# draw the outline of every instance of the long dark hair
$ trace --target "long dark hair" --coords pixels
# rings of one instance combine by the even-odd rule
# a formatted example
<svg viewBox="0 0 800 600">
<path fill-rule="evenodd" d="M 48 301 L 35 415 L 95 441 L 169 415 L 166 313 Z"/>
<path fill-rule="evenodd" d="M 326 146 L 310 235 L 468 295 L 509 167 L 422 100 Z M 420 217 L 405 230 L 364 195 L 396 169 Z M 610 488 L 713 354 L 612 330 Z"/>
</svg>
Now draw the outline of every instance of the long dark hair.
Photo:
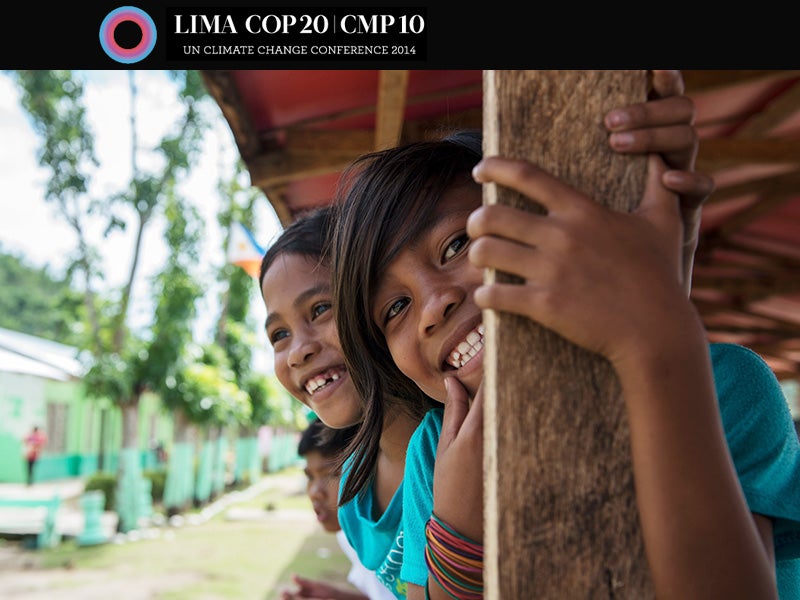
<svg viewBox="0 0 800 600">
<path fill-rule="evenodd" d="M 398 369 L 390 354 L 383 335 L 372 319 L 371 304 L 378 279 L 400 249 L 416 238 L 430 219 L 442 195 L 453 186 L 472 184 L 471 171 L 482 155 L 480 131 L 469 130 L 453 133 L 438 140 L 418 142 L 364 155 L 351 164 L 342 176 L 337 194 L 335 227 L 331 231 L 331 263 L 333 275 L 333 301 L 340 341 L 345 361 L 356 389 L 364 403 L 364 418 L 353 444 L 352 468 L 340 496 L 340 504 L 344 504 L 364 489 L 374 475 L 387 399 L 419 418 L 431 407 L 439 405 Z"/>
</svg>

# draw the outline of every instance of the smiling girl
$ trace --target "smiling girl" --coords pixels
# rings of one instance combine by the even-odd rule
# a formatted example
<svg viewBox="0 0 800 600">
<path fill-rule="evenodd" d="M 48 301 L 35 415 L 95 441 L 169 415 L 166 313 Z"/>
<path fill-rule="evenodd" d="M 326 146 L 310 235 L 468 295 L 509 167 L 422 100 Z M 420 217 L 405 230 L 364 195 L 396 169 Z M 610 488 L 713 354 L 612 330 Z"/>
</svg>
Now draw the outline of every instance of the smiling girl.
<svg viewBox="0 0 800 600">
<path fill-rule="evenodd" d="M 527 162 L 494 157 L 482 159 L 480 135 L 462 133 L 437 141 L 417 143 L 364 156 L 351 170 L 334 237 L 334 300 L 344 356 L 360 358 L 347 363 L 355 386 L 368 403 L 380 402 L 383 389 L 414 381 L 418 390 L 403 397 L 413 404 L 428 395 L 446 406 L 429 412 L 410 441 L 406 463 L 404 520 L 405 554 L 401 576 L 409 582 L 408 598 L 478 598 L 482 596 L 482 309 L 507 311 L 531 318 L 577 344 L 606 357 L 618 374 L 629 419 L 637 502 L 648 561 L 658 598 L 776 598 L 776 573 L 782 598 L 796 598 L 800 543 L 800 450 L 787 405 L 773 374 L 755 353 L 734 345 L 708 345 L 702 324 L 687 295 L 689 265 L 681 256 L 685 242 L 694 250 L 699 210 L 686 210 L 682 224 L 680 202 L 663 187 L 669 183 L 672 190 L 702 189 L 701 176 L 666 171 L 660 159 L 651 155 L 647 188 L 639 208 L 631 213 L 613 212 Z M 508 186 L 543 205 L 542 216 L 506 206 L 481 207 L 484 181 Z M 523 283 L 483 285 L 483 271 L 487 266 L 518 276 Z"/>
<path fill-rule="evenodd" d="M 332 309 L 331 274 L 328 264 L 324 259 L 327 231 L 330 225 L 330 210 L 322 209 L 290 225 L 267 251 L 262 261 L 260 272 L 261 291 L 267 311 L 266 332 L 274 351 L 276 376 L 284 387 L 298 400 L 313 410 L 322 422 L 337 430 L 362 422 L 364 414 L 373 415 L 377 425 L 369 431 L 360 431 L 345 453 L 349 455 L 354 444 L 367 447 L 377 455 L 378 466 L 373 477 L 363 484 L 366 493 L 339 511 L 339 522 L 350 544 L 365 567 L 375 572 L 379 580 L 398 598 L 406 597 L 406 585 L 399 577 L 403 544 L 402 523 L 402 489 L 407 443 L 425 411 L 433 404 L 426 398 L 419 403 L 394 401 L 388 392 L 377 407 L 365 407 L 354 388 L 342 354 Z M 348 479 L 346 466 L 341 478 Z"/>
<path fill-rule="evenodd" d="M 436 396 L 423 394 L 412 379 L 395 377 L 396 366 L 382 344 L 365 349 L 366 354 L 345 355 L 340 341 L 361 333 L 338 327 L 333 318 L 333 275 L 325 253 L 330 215 L 324 210 L 291 225 L 265 255 L 260 274 L 261 289 L 267 310 L 267 334 L 275 352 L 275 371 L 280 381 L 296 398 L 314 410 L 323 422 L 338 429 L 360 421 L 362 425 L 347 452 L 340 493 L 340 523 L 363 564 L 374 570 L 397 597 L 406 597 L 406 583 L 399 570 L 404 566 L 408 539 L 403 528 L 405 510 L 412 510 L 414 517 L 422 508 L 404 503 L 406 459 L 416 460 L 422 455 L 406 448 L 413 433 Z M 678 169 L 691 169 L 697 145 L 692 125 L 692 105 L 677 88 L 681 82 L 679 74 L 664 71 L 658 79 L 656 94 L 660 99 L 615 110 L 609 116 L 610 145 L 617 150 L 627 152 L 661 152 L 678 160 Z M 463 459 L 470 472 L 449 471 L 455 476 L 472 474 L 477 495 L 464 488 L 453 488 L 461 497 L 459 507 L 480 528 L 474 504 L 480 500 L 481 472 L 473 468 L 481 452 L 480 429 L 463 451 L 450 454 Z M 691 214 L 710 190 L 707 179 L 688 172 L 674 171 L 666 182 L 683 194 Z M 368 239 L 378 222 L 367 220 L 357 223 L 355 239 Z M 465 166 L 467 174 L 476 160 L 470 154 L 463 165 L 435 164 L 431 168 L 443 167 L 442 177 Z M 467 137 L 462 141 L 480 155 L 480 142 Z M 371 379 L 355 381 L 352 374 L 363 373 L 368 364 Z M 420 219 L 407 232 L 412 236 L 426 218 L 420 212 Z M 395 224 L 405 223 L 409 213 L 399 212 Z M 449 252 L 454 257 L 462 253 L 458 241 Z M 351 276 L 346 267 L 335 279 Z M 378 255 L 366 255 L 367 264 Z M 358 288 L 361 280 L 348 280 Z M 372 197 L 380 205 L 382 196 Z M 463 372 L 468 366 L 461 358 Z M 464 332 L 467 341 L 475 338 Z"/>
</svg>

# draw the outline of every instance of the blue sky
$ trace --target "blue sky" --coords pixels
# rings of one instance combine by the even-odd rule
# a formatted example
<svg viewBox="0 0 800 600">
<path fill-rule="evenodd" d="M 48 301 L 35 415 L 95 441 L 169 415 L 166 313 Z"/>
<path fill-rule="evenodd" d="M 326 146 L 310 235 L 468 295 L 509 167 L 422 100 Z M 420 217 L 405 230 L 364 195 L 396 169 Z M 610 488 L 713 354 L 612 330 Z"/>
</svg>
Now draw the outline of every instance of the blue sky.
<svg viewBox="0 0 800 600">
<path fill-rule="evenodd" d="M 23 255 L 27 263 L 37 266 L 48 265 L 54 274 L 63 272 L 68 254 L 76 246 L 72 231 L 56 216 L 54 207 L 44 201 L 44 187 L 49 171 L 39 167 L 36 157 L 39 141 L 19 101 L 19 93 L 13 80 L 3 72 L 0 76 L 0 177 L 3 192 L 0 196 L 0 245 L 3 251 Z M 85 72 L 87 116 L 95 135 L 95 150 L 101 164 L 94 177 L 92 191 L 96 197 L 119 189 L 119 185 L 131 177 L 128 73 L 123 70 Z M 220 201 L 216 188 L 220 176 L 229 177 L 238 154 L 228 126 L 215 104 L 209 102 L 216 124 L 205 137 L 200 161 L 182 189 L 188 198 L 203 199 L 198 204 L 206 224 L 202 265 L 209 270 L 221 265 L 225 259 L 221 244 L 222 234 L 217 225 L 216 216 Z M 155 145 L 180 114 L 170 80 L 164 71 L 137 71 L 139 136 L 138 144 L 143 148 Z M 146 276 L 155 272 L 163 264 L 166 254 L 160 223 L 153 225 L 146 235 L 141 263 L 141 278 L 134 291 L 134 304 L 131 316 L 134 323 L 148 319 Z M 102 243 L 109 285 L 120 285 L 127 271 L 132 253 L 132 237 L 129 233 L 115 235 Z M 264 199 L 254 234 L 263 246 L 267 246 L 281 228 L 269 203 Z M 212 327 L 218 311 L 216 300 L 218 290 L 209 290 L 200 309 L 204 317 L 198 325 L 197 336 L 204 336 Z M 263 307 L 258 301 L 253 307 L 258 322 L 263 324 Z"/>
</svg>

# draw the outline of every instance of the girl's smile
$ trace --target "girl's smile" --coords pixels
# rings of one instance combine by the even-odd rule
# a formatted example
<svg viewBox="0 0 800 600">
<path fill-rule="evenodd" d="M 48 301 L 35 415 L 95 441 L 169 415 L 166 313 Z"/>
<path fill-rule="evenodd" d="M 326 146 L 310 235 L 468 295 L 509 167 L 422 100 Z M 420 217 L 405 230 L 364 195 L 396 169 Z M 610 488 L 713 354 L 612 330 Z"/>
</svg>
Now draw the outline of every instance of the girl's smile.
<svg viewBox="0 0 800 600">
<path fill-rule="evenodd" d="M 343 365 L 330 369 L 326 369 L 322 372 L 308 379 L 304 386 L 306 391 L 309 395 L 313 395 L 322 389 L 329 390 L 336 386 L 332 385 L 348 374 Z"/>
<path fill-rule="evenodd" d="M 470 332 L 463 341 L 458 344 L 455 349 L 450 352 L 445 361 L 449 365 L 455 369 L 460 369 L 464 367 L 483 351 L 484 345 L 484 330 L 483 323 Z"/>
<path fill-rule="evenodd" d="M 325 424 L 335 428 L 341 428 L 357 423 L 361 415 L 361 406 L 344 362 L 331 307 L 330 273 L 327 267 L 310 258 L 297 254 L 286 253 L 278 256 L 265 274 L 262 283 L 262 293 L 267 311 L 266 332 L 275 353 L 275 373 L 280 382 L 294 397 L 313 410 Z"/>
<path fill-rule="evenodd" d="M 388 348 L 398 368 L 432 398 L 444 402 L 447 397 L 444 381 L 445 377 L 455 375 L 473 396 L 482 380 L 483 336 L 482 313 L 473 300 L 473 292 L 482 282 L 482 272 L 470 264 L 468 257 L 469 239 L 466 234 L 467 217 L 481 202 L 481 189 L 471 184 L 452 188 L 442 196 L 433 219 L 412 242 L 401 250 L 384 271 L 377 286 L 373 308 L 373 318 L 384 334 Z"/>
</svg>

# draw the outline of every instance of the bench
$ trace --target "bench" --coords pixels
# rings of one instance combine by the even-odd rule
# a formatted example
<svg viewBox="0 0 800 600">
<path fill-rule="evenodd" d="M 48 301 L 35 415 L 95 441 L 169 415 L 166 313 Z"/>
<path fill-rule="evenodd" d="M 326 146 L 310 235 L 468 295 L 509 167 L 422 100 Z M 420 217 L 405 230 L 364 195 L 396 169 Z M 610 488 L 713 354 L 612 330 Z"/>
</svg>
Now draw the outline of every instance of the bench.
<svg viewBox="0 0 800 600">
<path fill-rule="evenodd" d="M 60 535 L 56 529 L 56 518 L 58 510 L 61 505 L 61 498 L 57 495 L 48 498 L 0 498 L 0 534 L 29 535 L 36 535 L 36 548 L 55 547 L 60 541 Z"/>
</svg>

